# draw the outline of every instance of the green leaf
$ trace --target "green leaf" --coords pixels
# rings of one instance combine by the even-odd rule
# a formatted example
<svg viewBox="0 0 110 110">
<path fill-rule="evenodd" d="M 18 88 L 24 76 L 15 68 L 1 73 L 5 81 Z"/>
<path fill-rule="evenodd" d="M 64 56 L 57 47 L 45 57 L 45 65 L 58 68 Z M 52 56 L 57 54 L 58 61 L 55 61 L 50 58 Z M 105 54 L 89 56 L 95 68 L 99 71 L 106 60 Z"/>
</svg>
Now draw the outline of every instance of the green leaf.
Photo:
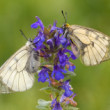
<svg viewBox="0 0 110 110">
<path fill-rule="evenodd" d="M 40 110 L 50 110 L 51 101 L 47 101 L 43 99 L 39 99 L 38 101 L 38 105 L 35 107 L 38 108 Z"/>
<path fill-rule="evenodd" d="M 64 74 L 65 78 L 71 78 L 72 76 L 76 76 L 76 73 L 69 71 L 68 70 L 66 74 Z"/>
<path fill-rule="evenodd" d="M 75 73 L 71 71 L 67 71 L 67 73 L 66 74 L 74 76 L 76 76 L 76 73 Z"/>
<path fill-rule="evenodd" d="M 69 106 L 68 106 L 63 110 L 78 110 L 80 109 L 75 107 Z"/>
<path fill-rule="evenodd" d="M 38 106 L 35 107 L 38 108 L 40 110 L 49 110 L 51 108 L 47 107 L 38 105 Z"/>
<path fill-rule="evenodd" d="M 44 65 L 52 65 L 52 63 L 48 62 L 43 62 L 41 63 L 42 67 Z"/>
<path fill-rule="evenodd" d="M 60 92 L 57 88 L 51 87 L 43 87 L 45 88 L 41 88 L 40 90 L 44 90 L 46 93 L 50 93 L 55 92 L 60 93 Z"/>
<path fill-rule="evenodd" d="M 42 90 L 45 92 L 49 94 L 52 92 L 52 88 L 50 87 L 46 87 L 39 89 Z"/>
<path fill-rule="evenodd" d="M 38 102 L 39 105 L 43 106 L 47 106 L 51 104 L 51 101 L 47 101 L 42 99 L 39 99 Z"/>
<path fill-rule="evenodd" d="M 40 90 L 51 90 L 51 87 L 43 87 L 45 88 L 41 88 Z"/>
</svg>

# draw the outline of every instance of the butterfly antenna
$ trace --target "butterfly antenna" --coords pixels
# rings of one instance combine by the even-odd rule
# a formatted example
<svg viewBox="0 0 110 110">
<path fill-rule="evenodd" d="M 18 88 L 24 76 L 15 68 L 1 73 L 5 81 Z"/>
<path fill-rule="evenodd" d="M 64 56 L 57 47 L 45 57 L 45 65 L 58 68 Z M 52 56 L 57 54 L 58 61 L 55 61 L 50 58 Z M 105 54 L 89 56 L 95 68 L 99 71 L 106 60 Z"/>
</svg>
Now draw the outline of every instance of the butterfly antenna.
<svg viewBox="0 0 110 110">
<path fill-rule="evenodd" d="M 28 41 L 28 39 L 25 35 L 21 29 L 18 31 L 20 31 L 22 36 Z"/>
<path fill-rule="evenodd" d="M 67 24 L 67 12 L 65 12 L 66 21 L 65 21 Z"/>
<path fill-rule="evenodd" d="M 67 23 L 67 12 L 65 12 L 65 15 L 62 9 L 62 14 L 65 20 L 65 23 Z"/>
</svg>

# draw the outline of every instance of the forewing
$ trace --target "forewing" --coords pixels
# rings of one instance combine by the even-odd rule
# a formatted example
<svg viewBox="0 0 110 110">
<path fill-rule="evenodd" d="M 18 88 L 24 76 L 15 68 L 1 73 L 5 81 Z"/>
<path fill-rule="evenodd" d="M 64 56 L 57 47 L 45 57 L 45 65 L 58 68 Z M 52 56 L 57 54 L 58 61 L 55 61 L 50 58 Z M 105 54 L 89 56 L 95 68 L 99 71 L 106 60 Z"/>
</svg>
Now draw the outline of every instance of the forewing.
<svg viewBox="0 0 110 110">
<path fill-rule="evenodd" d="M 28 72 L 27 72 L 25 67 L 27 62 L 30 55 L 30 53 L 25 45 L 24 47 L 23 47 L 19 50 L 8 60 L 6 62 L 0 69 L 0 80 L 1 84 L 0 93 L 7 93 L 17 91 L 15 92 L 20 91 L 24 91 L 32 87 L 34 80 L 34 74 L 32 74 Z"/>
<path fill-rule="evenodd" d="M 69 35 L 71 38 L 75 43 L 78 47 L 80 51 L 81 58 L 84 64 L 88 66 L 92 65 L 96 65 L 99 64 L 104 61 L 110 59 L 110 37 L 96 30 L 89 28 L 81 26 L 73 25 L 71 26 L 70 27 L 70 32 L 69 30 L 70 34 Z"/>
</svg>

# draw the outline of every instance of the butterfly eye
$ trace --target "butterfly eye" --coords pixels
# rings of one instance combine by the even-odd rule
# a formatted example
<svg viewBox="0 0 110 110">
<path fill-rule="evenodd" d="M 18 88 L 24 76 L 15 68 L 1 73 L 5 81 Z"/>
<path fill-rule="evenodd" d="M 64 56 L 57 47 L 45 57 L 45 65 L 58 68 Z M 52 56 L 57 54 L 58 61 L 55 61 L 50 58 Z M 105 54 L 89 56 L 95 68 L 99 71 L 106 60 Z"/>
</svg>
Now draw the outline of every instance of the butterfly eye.
<svg viewBox="0 0 110 110">
<path fill-rule="evenodd" d="M 32 43 L 33 43 L 33 41 L 30 37 L 28 41 Z"/>
<path fill-rule="evenodd" d="M 61 27 L 63 30 L 64 32 L 66 28 L 65 29 L 65 25 L 64 23 L 62 27 Z"/>
</svg>

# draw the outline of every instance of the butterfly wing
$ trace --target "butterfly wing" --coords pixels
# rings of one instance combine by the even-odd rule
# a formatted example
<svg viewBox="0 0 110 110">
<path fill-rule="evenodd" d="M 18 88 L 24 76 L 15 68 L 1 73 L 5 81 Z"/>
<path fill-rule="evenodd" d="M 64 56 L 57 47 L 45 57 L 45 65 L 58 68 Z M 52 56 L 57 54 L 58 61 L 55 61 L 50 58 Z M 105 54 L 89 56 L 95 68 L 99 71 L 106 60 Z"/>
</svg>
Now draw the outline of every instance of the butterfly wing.
<svg viewBox="0 0 110 110">
<path fill-rule="evenodd" d="M 2 84 L 2 82 L 0 82 L 0 93 L 11 93 L 12 92 L 6 85 Z"/>
<path fill-rule="evenodd" d="M 92 65 L 96 65 L 99 64 L 104 61 L 110 59 L 110 37 L 96 30 L 89 28 L 81 26 L 76 25 L 72 25 L 70 26 L 69 26 L 68 30 L 69 34 L 68 35 L 72 40 L 73 44 L 74 42 L 78 48 L 79 51 L 80 49 L 80 53 L 81 57 L 83 63 L 88 66 Z"/>
<path fill-rule="evenodd" d="M 34 80 L 34 74 L 32 74 L 28 72 L 27 71 L 25 67 L 26 67 L 26 64 L 30 56 L 30 52 L 28 48 L 26 47 L 28 46 L 25 46 L 23 47 L 19 50 L 8 60 L 6 62 L 0 69 L 0 93 L 8 93 L 16 91 L 16 92 L 19 91 L 24 91 L 32 87 Z"/>
</svg>

